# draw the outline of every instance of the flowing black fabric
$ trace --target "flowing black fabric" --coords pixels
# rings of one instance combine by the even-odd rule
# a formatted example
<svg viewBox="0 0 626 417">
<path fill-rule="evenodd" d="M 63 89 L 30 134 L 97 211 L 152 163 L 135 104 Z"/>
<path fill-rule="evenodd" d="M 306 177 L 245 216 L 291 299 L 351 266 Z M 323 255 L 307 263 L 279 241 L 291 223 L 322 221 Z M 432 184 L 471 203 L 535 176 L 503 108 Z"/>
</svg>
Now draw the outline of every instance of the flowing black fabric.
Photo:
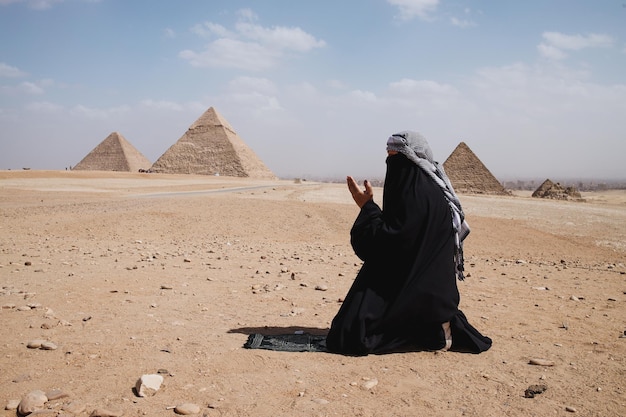
<svg viewBox="0 0 626 417">
<path fill-rule="evenodd" d="M 452 329 L 452 349 L 477 353 L 489 349 L 492 341 L 472 327 L 458 307 L 459 299 L 454 261 L 455 240 L 450 209 L 441 189 L 418 167 L 401 154 L 388 156 L 383 198 L 383 210 L 372 201 L 367 202 L 362 208 L 351 230 L 351 244 L 356 254 L 364 263 L 333 322 L 327 337 L 327 349 L 332 352 L 357 355 L 419 349 L 442 349 L 445 345 L 445 337 L 441 324 L 449 321 Z"/>
</svg>

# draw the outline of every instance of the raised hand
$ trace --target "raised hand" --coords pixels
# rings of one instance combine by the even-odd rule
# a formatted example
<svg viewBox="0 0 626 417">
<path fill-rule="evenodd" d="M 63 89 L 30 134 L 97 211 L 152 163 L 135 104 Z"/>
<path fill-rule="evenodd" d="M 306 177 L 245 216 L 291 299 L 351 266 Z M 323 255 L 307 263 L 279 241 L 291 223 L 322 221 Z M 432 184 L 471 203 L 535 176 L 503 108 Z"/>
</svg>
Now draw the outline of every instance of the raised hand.
<svg viewBox="0 0 626 417">
<path fill-rule="evenodd" d="M 373 199 L 373 190 L 368 180 L 364 180 L 364 191 L 361 191 L 357 183 L 351 176 L 347 176 L 347 182 L 348 188 L 356 204 L 361 208 L 364 204 Z"/>
</svg>

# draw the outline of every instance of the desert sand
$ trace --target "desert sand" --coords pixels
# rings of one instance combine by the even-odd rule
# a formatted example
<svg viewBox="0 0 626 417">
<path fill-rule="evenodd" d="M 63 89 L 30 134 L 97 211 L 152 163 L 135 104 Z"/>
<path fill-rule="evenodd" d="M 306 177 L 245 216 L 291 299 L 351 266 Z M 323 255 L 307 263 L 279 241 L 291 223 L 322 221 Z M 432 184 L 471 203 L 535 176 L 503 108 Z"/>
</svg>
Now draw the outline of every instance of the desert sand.
<svg viewBox="0 0 626 417">
<path fill-rule="evenodd" d="M 482 354 L 417 352 L 355 357 L 309 352 L 294 353 L 242 348 L 250 333 L 325 333 L 361 264 L 349 246 L 349 231 L 358 211 L 344 184 L 243 179 L 207 176 L 61 171 L 0 171 L 0 327 L 2 331 L 0 366 L 0 406 L 13 405 L 35 389 L 55 397 L 44 404 L 45 416 L 86 416 L 99 409 L 126 416 L 175 416 L 178 404 L 194 403 L 202 416 L 626 416 L 626 191 L 583 193 L 584 203 L 532 199 L 526 192 L 510 196 L 460 195 L 472 231 L 465 244 L 467 279 L 459 284 L 462 309 L 475 327 L 494 340 L 492 349 Z M 139 397 L 133 388 L 143 374 L 161 374 L 165 381 L 153 396 Z M 525 398 L 525 391 L 534 384 L 548 388 L 533 398 Z M 35 340 L 50 342 L 50 349 L 26 347 Z M 16 416 L 15 409 L 0 412 L 1 416 Z M 383 190 L 375 188 L 375 199 L 380 202 Z M 551 366 L 531 364 L 537 358 Z"/>
</svg>

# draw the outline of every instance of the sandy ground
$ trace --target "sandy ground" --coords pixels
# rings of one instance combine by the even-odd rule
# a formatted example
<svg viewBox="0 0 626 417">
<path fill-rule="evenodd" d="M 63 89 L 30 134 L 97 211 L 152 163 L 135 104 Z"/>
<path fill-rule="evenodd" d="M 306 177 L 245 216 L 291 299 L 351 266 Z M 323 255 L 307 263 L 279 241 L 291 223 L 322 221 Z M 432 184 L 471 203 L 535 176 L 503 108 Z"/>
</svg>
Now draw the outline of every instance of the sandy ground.
<svg viewBox="0 0 626 417">
<path fill-rule="evenodd" d="M 480 355 L 424 352 L 348 357 L 325 353 L 298 353 L 243 349 L 248 333 L 325 333 L 361 264 L 349 246 L 348 233 L 358 209 L 343 185 L 285 181 L 261 181 L 216 177 L 78 172 L 0 171 L 0 326 L 2 337 L 0 363 L 0 407 L 35 390 L 59 390 L 69 396 L 46 402 L 47 415 L 88 415 L 98 408 L 129 416 L 175 416 L 174 405 L 196 403 L 205 416 L 604 416 L 626 416 L 626 220 L 626 192 L 584 193 L 585 203 L 536 200 L 521 192 L 512 197 L 461 196 L 472 231 L 465 244 L 467 280 L 459 283 L 462 309 L 473 324 L 495 341 L 491 350 Z M 138 397 L 133 389 L 141 374 L 163 374 L 165 382 L 154 396 Z M 39 338 L 56 344 L 57 350 L 31 349 L 26 344 Z M 525 389 L 539 383 L 548 389 L 532 398 L 525 398 Z M 535 358 L 551 361 L 553 367 L 529 364 Z M 60 411 L 71 402 L 80 412 Z M 16 416 L 16 410 L 2 410 L 0 416 Z"/>
</svg>

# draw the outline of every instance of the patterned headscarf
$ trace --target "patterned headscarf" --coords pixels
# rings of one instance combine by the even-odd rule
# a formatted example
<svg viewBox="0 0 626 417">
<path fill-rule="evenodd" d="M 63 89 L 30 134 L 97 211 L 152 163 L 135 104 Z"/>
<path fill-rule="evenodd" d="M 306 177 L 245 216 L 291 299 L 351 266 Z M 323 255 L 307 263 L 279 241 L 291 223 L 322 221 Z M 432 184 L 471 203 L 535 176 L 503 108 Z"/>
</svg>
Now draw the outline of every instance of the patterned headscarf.
<svg viewBox="0 0 626 417">
<path fill-rule="evenodd" d="M 455 250 L 454 257 L 456 277 L 460 280 L 464 280 L 463 241 L 471 231 L 467 223 L 459 200 L 444 170 L 443 166 L 433 159 L 432 151 L 427 141 L 421 134 L 411 131 L 405 131 L 392 135 L 387 142 L 387 150 L 401 153 L 423 170 L 442 190 L 451 210 L 453 227 L 455 234 Z"/>
</svg>

